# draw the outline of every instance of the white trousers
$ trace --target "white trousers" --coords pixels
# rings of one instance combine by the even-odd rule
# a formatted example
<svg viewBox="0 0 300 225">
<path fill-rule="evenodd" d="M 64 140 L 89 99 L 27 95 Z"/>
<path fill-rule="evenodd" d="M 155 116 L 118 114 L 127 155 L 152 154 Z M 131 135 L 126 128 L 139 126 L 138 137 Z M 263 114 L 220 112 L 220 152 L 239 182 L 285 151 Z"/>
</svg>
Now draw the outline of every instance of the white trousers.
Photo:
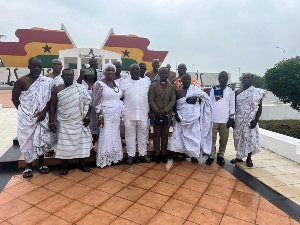
<svg viewBox="0 0 300 225">
<path fill-rule="evenodd" d="M 127 152 L 128 156 L 134 157 L 136 152 L 136 138 L 137 140 L 138 146 L 139 156 L 143 156 L 147 154 L 147 145 L 149 130 L 148 120 L 143 121 L 139 120 L 124 120 L 125 128 L 125 135 Z"/>
</svg>

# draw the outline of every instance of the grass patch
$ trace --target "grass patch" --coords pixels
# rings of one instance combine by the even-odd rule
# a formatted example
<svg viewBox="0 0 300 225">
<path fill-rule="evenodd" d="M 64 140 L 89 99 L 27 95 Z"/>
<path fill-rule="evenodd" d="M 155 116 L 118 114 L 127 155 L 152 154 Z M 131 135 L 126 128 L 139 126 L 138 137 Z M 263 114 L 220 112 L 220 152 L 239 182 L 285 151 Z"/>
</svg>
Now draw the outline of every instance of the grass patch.
<svg viewBox="0 0 300 225">
<path fill-rule="evenodd" d="M 272 120 L 268 121 L 260 121 L 259 124 L 260 128 L 262 128 L 268 130 L 285 135 L 299 139 L 300 139 L 300 120 Z"/>
</svg>

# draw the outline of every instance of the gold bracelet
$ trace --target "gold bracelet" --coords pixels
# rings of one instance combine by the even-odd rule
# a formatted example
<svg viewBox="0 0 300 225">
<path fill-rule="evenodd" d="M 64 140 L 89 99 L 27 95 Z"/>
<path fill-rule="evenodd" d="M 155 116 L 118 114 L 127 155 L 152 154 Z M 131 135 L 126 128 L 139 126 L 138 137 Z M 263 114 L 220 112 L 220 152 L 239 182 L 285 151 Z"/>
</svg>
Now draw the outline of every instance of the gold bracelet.
<svg viewBox="0 0 300 225">
<path fill-rule="evenodd" d="M 49 123 L 48 126 L 54 125 L 54 123 Z"/>
</svg>

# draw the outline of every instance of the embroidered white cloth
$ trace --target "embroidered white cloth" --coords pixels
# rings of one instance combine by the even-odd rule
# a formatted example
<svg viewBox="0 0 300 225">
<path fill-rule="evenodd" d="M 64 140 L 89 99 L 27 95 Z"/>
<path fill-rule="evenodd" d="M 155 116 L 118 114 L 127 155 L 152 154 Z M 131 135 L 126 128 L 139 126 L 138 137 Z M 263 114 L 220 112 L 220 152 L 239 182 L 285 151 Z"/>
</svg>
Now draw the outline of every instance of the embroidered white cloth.
<svg viewBox="0 0 300 225">
<path fill-rule="evenodd" d="M 41 112 L 45 107 L 50 99 L 51 95 L 51 91 L 53 87 L 53 79 L 41 76 L 29 87 L 28 91 L 22 91 L 20 97 L 20 104 L 18 107 L 18 140 L 20 145 L 20 149 L 24 157 L 26 163 L 31 163 L 46 152 L 50 148 L 54 141 L 53 134 L 50 132 L 48 124 L 49 120 L 49 116 L 47 112 L 46 117 L 43 121 L 37 123 L 37 113 Z"/>
<path fill-rule="evenodd" d="M 111 88 L 101 81 L 96 81 L 94 89 L 94 95 L 96 112 L 99 113 L 101 109 L 104 117 L 104 127 L 100 128 L 96 161 L 96 164 L 102 168 L 106 166 L 110 166 L 112 162 L 116 163 L 123 159 L 123 153 L 120 134 L 120 121 L 121 115 L 123 108 L 123 103 L 120 99 L 122 95 L 122 92 L 117 82 L 117 88 Z"/>
<path fill-rule="evenodd" d="M 216 123 L 227 123 L 228 120 L 230 115 L 235 113 L 235 94 L 233 90 L 229 87 L 227 86 L 223 91 L 223 98 L 216 101 L 214 94 L 214 89 L 212 88 L 210 92 L 210 96 L 213 106 L 213 122 Z"/>
<path fill-rule="evenodd" d="M 64 80 L 62 78 L 60 73 L 59 75 L 58 75 L 53 79 L 53 83 L 54 87 L 64 84 Z"/>
<path fill-rule="evenodd" d="M 235 148 L 237 152 L 236 157 L 241 160 L 243 157 L 247 157 L 250 152 L 253 154 L 260 152 L 260 148 L 261 144 L 260 145 L 259 129 L 259 125 L 258 123 L 254 129 L 250 129 L 250 122 L 255 119 L 256 114 L 259 108 L 259 104 L 262 99 L 266 95 L 266 90 L 261 89 L 251 86 L 236 96 L 236 105 L 235 124 L 235 128 L 233 133 L 234 141 Z"/>
<path fill-rule="evenodd" d="M 94 93 L 94 88 L 89 86 L 84 79 L 83 81 L 82 79 L 82 84 L 89 94 L 92 99 L 91 111 L 90 116 L 90 122 L 89 127 L 92 135 L 99 134 L 99 129 L 97 119 L 97 115 L 95 110 Z"/>
<path fill-rule="evenodd" d="M 121 83 L 121 89 L 123 93 L 124 99 L 124 121 L 127 120 L 143 120 L 143 121 L 148 119 L 149 106 L 148 99 L 148 94 L 151 83 L 148 80 L 140 78 L 139 80 L 127 79 L 123 80 Z"/>
<path fill-rule="evenodd" d="M 130 77 L 130 75 L 126 73 L 122 73 L 121 75 L 120 73 L 120 77 L 121 78 L 114 80 L 120 84 L 123 80 L 131 78 Z"/>
<path fill-rule="evenodd" d="M 92 101 L 90 96 L 82 85 L 75 82 L 72 85 L 57 93 L 58 100 L 57 107 L 57 119 L 58 123 L 57 130 L 57 135 L 58 139 L 57 146 L 56 158 L 65 159 L 82 158 L 89 157 L 92 146 L 92 137 L 89 128 L 83 125 L 83 120 L 87 113 Z"/>
<path fill-rule="evenodd" d="M 212 104 L 210 99 L 208 95 L 197 87 L 192 85 L 188 88 L 186 96 L 177 100 L 176 104 L 177 112 L 181 121 L 179 124 L 175 119 L 174 122 L 174 128 L 170 142 L 168 146 L 168 149 L 175 152 L 187 153 L 191 157 L 200 157 L 200 147 L 205 153 L 210 154 L 211 150 L 212 140 Z M 186 98 L 193 96 L 197 96 L 202 100 L 200 105 L 197 101 L 195 105 L 186 103 Z"/>
</svg>

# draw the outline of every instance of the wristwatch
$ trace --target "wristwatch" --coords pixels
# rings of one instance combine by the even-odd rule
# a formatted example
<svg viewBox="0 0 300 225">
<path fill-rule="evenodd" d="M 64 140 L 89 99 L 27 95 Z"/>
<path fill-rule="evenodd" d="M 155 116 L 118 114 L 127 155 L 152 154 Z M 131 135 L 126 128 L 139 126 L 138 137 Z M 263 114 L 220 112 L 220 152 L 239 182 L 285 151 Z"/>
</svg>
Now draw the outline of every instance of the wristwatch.
<svg viewBox="0 0 300 225">
<path fill-rule="evenodd" d="M 197 102 L 201 101 L 200 100 L 199 96 L 198 98 L 197 96 Z"/>
</svg>

